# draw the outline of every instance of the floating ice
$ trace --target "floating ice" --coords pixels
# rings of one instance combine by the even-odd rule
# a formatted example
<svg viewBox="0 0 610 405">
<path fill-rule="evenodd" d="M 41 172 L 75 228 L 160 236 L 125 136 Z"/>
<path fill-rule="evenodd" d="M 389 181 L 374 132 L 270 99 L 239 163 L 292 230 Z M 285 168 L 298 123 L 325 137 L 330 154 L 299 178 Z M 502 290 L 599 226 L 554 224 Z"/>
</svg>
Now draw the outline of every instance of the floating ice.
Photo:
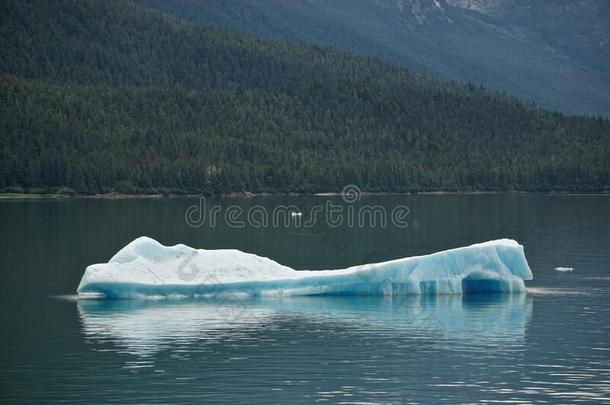
<svg viewBox="0 0 610 405">
<path fill-rule="evenodd" d="M 555 267 L 555 270 L 561 272 L 570 272 L 574 270 L 572 267 Z"/>
<path fill-rule="evenodd" d="M 91 296 L 109 298 L 162 298 L 228 295 L 233 297 L 252 296 L 345 295 L 369 295 L 456 294 L 474 292 L 526 292 L 524 281 L 532 279 L 532 274 L 525 257 L 523 247 L 513 240 L 501 239 L 427 255 L 400 259 L 374 264 L 366 264 L 338 270 L 297 271 L 269 259 L 231 249 L 215 250 L 194 249 L 182 244 L 167 247 L 150 238 L 140 237 L 119 251 L 108 263 L 91 265 L 86 270 L 77 290 L 80 296 Z"/>
</svg>

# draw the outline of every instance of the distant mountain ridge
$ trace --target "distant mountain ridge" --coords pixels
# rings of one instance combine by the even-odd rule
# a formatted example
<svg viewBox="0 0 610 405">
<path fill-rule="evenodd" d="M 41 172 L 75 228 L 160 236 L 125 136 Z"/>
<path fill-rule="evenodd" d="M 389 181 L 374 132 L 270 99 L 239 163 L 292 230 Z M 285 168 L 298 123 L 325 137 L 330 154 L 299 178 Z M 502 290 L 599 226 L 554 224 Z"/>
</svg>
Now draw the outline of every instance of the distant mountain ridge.
<svg viewBox="0 0 610 405">
<path fill-rule="evenodd" d="M 358 0 L 214 0 L 144 0 L 144 3 L 193 22 L 213 27 L 226 27 L 268 37 L 329 45 L 345 50 L 390 60 L 440 79 L 480 84 L 532 100 L 545 107 L 565 112 L 610 115 L 610 2 L 590 0 Z"/>
</svg>

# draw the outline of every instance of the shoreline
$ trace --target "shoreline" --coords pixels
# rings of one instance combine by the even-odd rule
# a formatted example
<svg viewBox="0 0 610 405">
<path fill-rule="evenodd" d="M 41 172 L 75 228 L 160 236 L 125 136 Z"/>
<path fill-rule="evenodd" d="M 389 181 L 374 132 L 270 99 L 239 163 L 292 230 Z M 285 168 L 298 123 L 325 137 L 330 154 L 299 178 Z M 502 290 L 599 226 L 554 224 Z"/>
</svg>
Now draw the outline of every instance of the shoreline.
<svg viewBox="0 0 610 405">
<path fill-rule="evenodd" d="M 137 199 L 161 199 L 194 198 L 204 197 L 209 198 L 219 197 L 220 198 L 246 198 L 269 197 L 338 197 L 342 196 L 342 192 L 299 193 L 295 192 L 277 193 L 261 192 L 263 193 L 239 192 L 234 192 L 225 194 L 207 196 L 202 194 L 132 194 L 118 193 L 96 194 L 67 194 L 45 193 L 0 193 L 0 201 L 5 200 L 68 200 L 89 199 L 116 200 Z M 360 197 L 380 196 L 433 195 L 482 195 L 501 194 L 546 195 L 585 196 L 605 196 L 610 195 L 610 191 L 606 192 L 538 191 L 424 191 L 420 192 L 361 192 Z"/>
</svg>

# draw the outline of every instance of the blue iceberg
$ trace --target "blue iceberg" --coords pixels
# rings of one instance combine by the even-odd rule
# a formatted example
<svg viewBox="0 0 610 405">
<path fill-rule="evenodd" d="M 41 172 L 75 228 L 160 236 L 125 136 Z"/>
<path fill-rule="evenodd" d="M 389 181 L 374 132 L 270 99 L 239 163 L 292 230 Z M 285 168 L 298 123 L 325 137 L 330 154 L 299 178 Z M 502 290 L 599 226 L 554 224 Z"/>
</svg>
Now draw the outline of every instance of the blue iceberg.
<svg viewBox="0 0 610 405">
<path fill-rule="evenodd" d="M 493 292 L 526 293 L 524 280 L 532 280 L 532 273 L 525 257 L 523 247 L 513 240 L 501 239 L 425 255 L 350 267 L 345 269 L 312 271 L 293 269 L 266 258 L 232 249 L 210 250 L 192 248 L 185 245 L 165 246 L 148 237 L 140 237 L 119 251 L 108 263 L 91 265 L 86 270 L 77 290 L 80 298 L 171 298 L 228 296 L 234 298 L 258 296 L 263 297 L 322 295 L 363 295 L 380 296 L 458 294 L 476 292 Z"/>
</svg>

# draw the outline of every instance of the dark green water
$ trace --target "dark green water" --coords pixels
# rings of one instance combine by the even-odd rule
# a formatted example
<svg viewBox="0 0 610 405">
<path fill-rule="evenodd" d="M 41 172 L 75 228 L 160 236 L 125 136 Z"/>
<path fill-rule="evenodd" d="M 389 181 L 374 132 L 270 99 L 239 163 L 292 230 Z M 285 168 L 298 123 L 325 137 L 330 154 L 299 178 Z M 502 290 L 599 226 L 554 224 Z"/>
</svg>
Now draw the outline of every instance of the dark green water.
<svg viewBox="0 0 610 405">
<path fill-rule="evenodd" d="M 223 220 L 193 228 L 185 222 L 185 212 L 197 199 L 124 200 L 0 201 L 1 348 L 0 399 L 11 402 L 194 402 L 273 403 L 326 401 L 349 403 L 456 403 L 489 401 L 569 403 L 610 403 L 610 197 L 602 196 L 494 195 L 365 197 L 354 205 L 377 204 L 389 210 L 398 205 L 409 206 L 408 227 L 352 227 L 345 223 L 335 229 L 322 222 L 313 227 L 279 226 L 231 228 Z M 482 294 L 467 296 L 377 298 L 309 297 L 274 300 L 238 301 L 78 302 L 71 298 L 87 264 L 106 261 L 121 247 L 142 234 L 166 244 L 182 243 L 201 248 L 236 248 L 268 257 L 298 269 L 327 269 L 421 254 L 507 236 L 523 244 L 535 279 L 527 284 L 531 293 L 516 296 Z M 327 200 L 321 197 L 268 198 L 206 200 L 206 208 L 238 204 L 246 211 L 255 204 L 270 210 L 279 205 L 295 204 L 307 215 L 312 207 Z M 558 266 L 574 267 L 574 272 L 563 273 L 553 270 Z"/>
</svg>

